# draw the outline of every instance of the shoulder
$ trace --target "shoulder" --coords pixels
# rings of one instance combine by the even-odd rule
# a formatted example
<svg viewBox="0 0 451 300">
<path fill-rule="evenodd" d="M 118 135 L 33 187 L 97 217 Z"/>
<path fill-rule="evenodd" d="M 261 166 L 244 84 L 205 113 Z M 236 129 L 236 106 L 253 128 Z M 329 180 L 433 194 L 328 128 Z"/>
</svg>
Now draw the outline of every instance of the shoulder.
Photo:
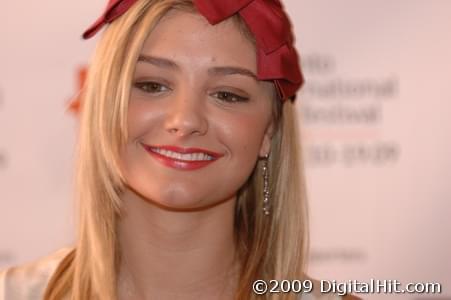
<svg viewBox="0 0 451 300">
<path fill-rule="evenodd" d="M 9 268 L 0 272 L 0 300 L 33 300 L 42 299 L 45 289 L 50 278 L 60 262 L 74 249 L 72 248 L 63 248 L 47 256 L 26 264 Z"/>
</svg>

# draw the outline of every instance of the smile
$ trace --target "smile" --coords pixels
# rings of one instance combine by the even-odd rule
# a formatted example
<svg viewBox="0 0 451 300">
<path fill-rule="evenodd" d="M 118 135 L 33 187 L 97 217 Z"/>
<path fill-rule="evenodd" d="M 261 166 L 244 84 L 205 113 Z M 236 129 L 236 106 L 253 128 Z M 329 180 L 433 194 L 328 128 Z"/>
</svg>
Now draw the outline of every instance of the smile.
<svg viewBox="0 0 451 300">
<path fill-rule="evenodd" d="M 223 154 L 203 149 L 197 148 L 185 148 L 174 146 L 167 145 L 161 146 L 155 146 L 151 145 L 141 144 L 148 153 L 158 161 L 164 165 L 175 169 L 186 170 L 193 170 L 205 167 L 219 158 L 223 156 Z"/>
<path fill-rule="evenodd" d="M 186 161 L 198 161 L 213 160 L 213 157 L 205 153 L 201 152 L 185 154 L 168 150 L 159 148 L 151 148 L 151 151 L 155 152 L 167 157 L 179 160 Z"/>
</svg>

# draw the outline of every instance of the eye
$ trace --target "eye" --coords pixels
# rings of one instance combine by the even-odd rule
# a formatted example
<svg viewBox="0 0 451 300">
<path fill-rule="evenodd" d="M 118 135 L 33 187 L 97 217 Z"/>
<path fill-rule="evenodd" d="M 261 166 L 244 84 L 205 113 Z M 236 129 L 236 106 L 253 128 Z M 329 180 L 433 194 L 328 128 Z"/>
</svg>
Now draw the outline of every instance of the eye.
<svg viewBox="0 0 451 300">
<path fill-rule="evenodd" d="M 157 82 L 147 81 L 144 81 L 140 82 L 135 82 L 134 85 L 137 88 L 143 91 L 143 92 L 150 93 L 154 94 L 164 92 L 169 90 L 170 89 L 166 86 Z"/>
<path fill-rule="evenodd" d="M 241 96 L 234 93 L 224 91 L 220 91 L 215 93 L 212 95 L 222 101 L 227 102 L 232 102 L 230 103 L 239 102 L 245 102 L 249 100 L 249 98 L 247 97 Z"/>
</svg>

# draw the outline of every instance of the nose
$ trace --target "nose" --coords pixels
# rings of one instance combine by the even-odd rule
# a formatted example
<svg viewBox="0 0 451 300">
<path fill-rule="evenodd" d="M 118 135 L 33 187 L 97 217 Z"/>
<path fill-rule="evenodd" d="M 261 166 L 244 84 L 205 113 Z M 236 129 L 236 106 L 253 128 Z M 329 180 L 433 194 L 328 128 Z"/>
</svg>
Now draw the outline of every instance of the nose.
<svg viewBox="0 0 451 300">
<path fill-rule="evenodd" d="M 182 137 L 192 135 L 204 135 L 208 129 L 208 123 L 205 115 L 205 111 L 203 103 L 197 95 L 184 93 L 184 95 L 180 94 L 173 98 L 168 106 L 165 122 L 165 129 L 170 133 Z"/>
</svg>

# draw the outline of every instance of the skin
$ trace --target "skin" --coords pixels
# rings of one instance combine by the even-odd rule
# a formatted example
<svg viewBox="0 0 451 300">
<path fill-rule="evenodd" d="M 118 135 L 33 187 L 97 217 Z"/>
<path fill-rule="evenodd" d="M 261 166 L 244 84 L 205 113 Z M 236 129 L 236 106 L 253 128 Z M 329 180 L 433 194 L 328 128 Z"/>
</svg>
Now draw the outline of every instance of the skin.
<svg viewBox="0 0 451 300">
<path fill-rule="evenodd" d="M 233 21 L 229 19 L 212 27 L 201 15 L 180 11 L 171 11 L 159 22 L 146 41 L 141 53 L 144 58 L 137 62 L 128 112 L 128 128 L 129 140 L 122 154 L 122 166 L 128 186 L 122 197 L 123 203 L 123 215 L 119 224 L 119 235 L 122 256 L 119 278 L 119 299 L 231 299 L 237 283 L 239 263 L 235 258 L 233 223 L 236 193 L 249 177 L 259 157 L 269 153 L 273 125 L 271 116 L 274 87 L 272 83 L 255 80 L 250 74 L 257 74 L 255 46 L 242 35 Z M 141 143 L 152 145 L 171 145 L 202 148 L 224 154 L 221 158 L 203 168 L 191 171 L 170 168 L 162 164 L 144 150 Z M 225 72 L 223 67 L 238 67 L 247 70 L 248 74 Z"/>
</svg>

